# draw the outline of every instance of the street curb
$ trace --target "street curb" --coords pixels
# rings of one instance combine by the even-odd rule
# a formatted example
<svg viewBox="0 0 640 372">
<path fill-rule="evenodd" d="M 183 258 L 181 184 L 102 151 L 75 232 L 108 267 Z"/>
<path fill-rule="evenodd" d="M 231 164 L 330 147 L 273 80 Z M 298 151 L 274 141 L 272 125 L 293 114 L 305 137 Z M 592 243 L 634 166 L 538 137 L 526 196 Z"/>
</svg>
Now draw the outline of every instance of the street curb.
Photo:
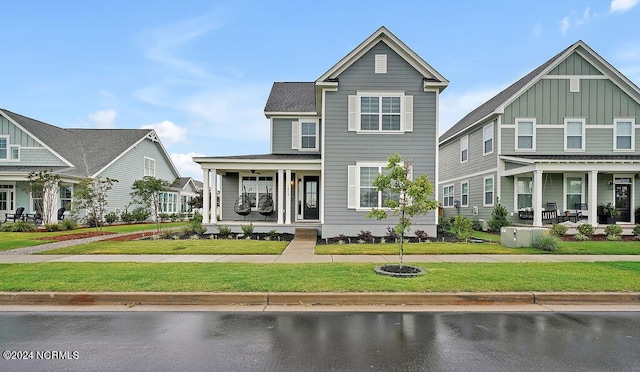
<svg viewBox="0 0 640 372">
<path fill-rule="evenodd" d="M 322 305 L 342 306 L 355 305 L 524 305 L 528 304 L 545 305 L 577 305 L 602 304 L 635 305 L 640 304 L 640 292 L 625 293 L 599 292 L 594 293 L 566 292 L 501 292 L 419 293 L 325 293 L 251 292 L 221 293 L 199 292 L 170 293 L 164 292 L 0 292 L 0 305 L 167 305 Z"/>
</svg>

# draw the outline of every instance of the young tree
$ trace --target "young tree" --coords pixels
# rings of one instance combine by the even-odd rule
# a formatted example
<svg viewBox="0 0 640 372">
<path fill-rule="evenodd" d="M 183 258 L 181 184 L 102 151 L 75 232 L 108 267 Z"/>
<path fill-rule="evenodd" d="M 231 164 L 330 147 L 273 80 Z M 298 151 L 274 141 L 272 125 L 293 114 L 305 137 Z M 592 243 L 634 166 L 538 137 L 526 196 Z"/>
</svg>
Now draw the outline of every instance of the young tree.
<svg viewBox="0 0 640 372">
<path fill-rule="evenodd" d="M 162 192 L 169 190 L 170 183 L 165 180 L 160 179 L 150 176 L 146 176 L 141 180 L 135 180 L 132 186 L 133 191 L 131 193 L 132 201 L 151 211 L 155 219 L 157 226 L 157 231 L 160 231 L 160 224 L 159 216 L 160 212 L 159 195 Z"/>
<path fill-rule="evenodd" d="M 388 218 L 390 213 L 398 218 L 398 222 L 395 226 L 394 231 L 400 238 L 400 265 L 403 265 L 404 247 L 404 236 L 410 229 L 412 217 L 423 215 L 438 207 L 437 201 L 429 198 L 433 191 L 433 187 L 426 174 L 421 175 L 414 180 L 412 176 L 412 165 L 408 162 L 402 163 L 400 154 L 396 153 L 389 157 L 386 171 L 378 175 L 374 182 L 374 186 L 383 193 L 383 209 L 373 208 L 366 217 L 380 220 Z"/>
<path fill-rule="evenodd" d="M 32 197 L 40 200 L 35 203 L 36 213 L 42 216 L 43 224 L 48 225 L 53 223 L 53 220 L 56 216 L 56 209 L 54 204 L 57 200 L 57 196 L 61 182 L 60 176 L 49 170 L 46 170 L 37 172 L 34 171 L 29 173 L 27 177 L 29 181 L 26 187 L 24 190 L 32 195 Z"/>
<path fill-rule="evenodd" d="M 89 211 L 88 216 L 95 221 L 96 230 L 100 231 L 102 228 L 103 223 L 102 223 L 104 214 L 108 205 L 107 200 L 108 191 L 112 189 L 114 183 L 118 182 L 118 180 L 109 178 L 102 179 L 98 177 L 99 178 L 86 178 L 81 180 L 75 193 L 75 198 L 74 209 L 78 210 L 85 209 Z"/>
</svg>

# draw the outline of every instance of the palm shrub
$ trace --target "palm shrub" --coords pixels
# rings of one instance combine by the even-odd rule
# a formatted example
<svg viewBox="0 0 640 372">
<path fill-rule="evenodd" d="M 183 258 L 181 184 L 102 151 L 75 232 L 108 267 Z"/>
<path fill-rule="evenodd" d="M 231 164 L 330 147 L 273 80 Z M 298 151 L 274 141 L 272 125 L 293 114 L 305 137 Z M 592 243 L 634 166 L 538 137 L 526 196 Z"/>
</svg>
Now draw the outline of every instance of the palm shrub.
<svg viewBox="0 0 640 372">
<path fill-rule="evenodd" d="M 232 230 L 231 229 L 229 226 L 223 225 L 219 225 L 217 226 L 218 232 L 218 236 L 222 238 L 225 238 L 230 235 Z"/>
<path fill-rule="evenodd" d="M 636 225 L 633 230 L 633 235 L 637 238 L 635 239 L 640 239 L 640 225 Z"/>
<path fill-rule="evenodd" d="M 453 225 L 454 231 L 458 239 L 465 240 L 465 241 L 471 236 L 473 229 L 472 230 L 473 225 L 473 221 L 465 216 L 457 215 L 454 220 Z"/>
<path fill-rule="evenodd" d="M 541 250 L 548 251 L 556 251 L 559 245 L 559 240 L 554 236 L 549 234 L 549 235 L 546 234 L 536 237 L 533 242 L 533 247 Z"/>
<path fill-rule="evenodd" d="M 488 223 L 491 230 L 495 232 L 500 232 L 501 228 L 510 224 L 507 219 L 508 211 L 504 206 L 497 204 L 492 211 L 491 218 Z"/>
<path fill-rule="evenodd" d="M 567 226 L 560 224 L 554 224 L 550 229 L 550 234 L 557 237 L 564 236 L 566 233 L 568 229 Z"/>
<path fill-rule="evenodd" d="M 269 230 L 268 235 L 271 240 L 275 240 L 277 238 L 278 234 L 277 230 L 275 229 L 271 229 L 273 230 Z"/>
<path fill-rule="evenodd" d="M 621 240 L 622 235 L 623 231 L 622 227 L 618 225 L 608 225 L 605 229 L 606 239 L 612 241 Z"/>
<path fill-rule="evenodd" d="M 586 237 L 590 238 L 592 237 L 594 233 L 594 229 L 592 225 L 588 224 L 582 224 L 577 227 L 577 231 L 582 235 L 586 236 Z"/>
<path fill-rule="evenodd" d="M 245 236 L 250 237 L 253 233 L 254 227 L 252 223 L 251 223 L 247 225 L 241 225 L 241 229 L 243 233 Z"/>
</svg>

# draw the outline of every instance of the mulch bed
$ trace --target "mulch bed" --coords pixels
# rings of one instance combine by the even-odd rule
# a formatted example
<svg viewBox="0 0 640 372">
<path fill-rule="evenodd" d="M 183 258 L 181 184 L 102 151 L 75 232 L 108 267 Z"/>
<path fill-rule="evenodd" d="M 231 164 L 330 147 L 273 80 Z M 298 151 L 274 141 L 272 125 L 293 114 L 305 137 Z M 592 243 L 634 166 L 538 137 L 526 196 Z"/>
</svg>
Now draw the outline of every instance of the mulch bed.
<svg viewBox="0 0 640 372">
<path fill-rule="evenodd" d="M 114 233 L 108 232 L 99 232 L 93 231 L 95 232 L 90 232 L 71 234 L 54 236 L 40 237 L 35 240 L 53 240 L 57 242 L 64 241 L 79 239 L 87 238 L 97 236 L 110 235 Z"/>
<path fill-rule="evenodd" d="M 121 236 L 115 237 L 103 240 L 104 241 L 132 241 L 154 235 L 152 232 L 141 232 L 139 233 L 132 234 Z"/>
</svg>

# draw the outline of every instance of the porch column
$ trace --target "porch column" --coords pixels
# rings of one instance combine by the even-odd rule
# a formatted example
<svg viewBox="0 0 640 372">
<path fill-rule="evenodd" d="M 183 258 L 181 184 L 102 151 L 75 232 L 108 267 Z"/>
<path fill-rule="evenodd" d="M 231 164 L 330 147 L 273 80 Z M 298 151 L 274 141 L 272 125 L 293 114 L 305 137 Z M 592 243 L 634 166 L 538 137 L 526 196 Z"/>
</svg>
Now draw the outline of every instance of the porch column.
<svg viewBox="0 0 640 372">
<path fill-rule="evenodd" d="M 285 224 L 291 224 L 291 219 L 292 215 L 291 210 L 291 169 L 287 169 L 286 172 L 286 178 L 285 182 L 286 192 L 286 201 L 285 199 L 286 205 L 286 211 Z"/>
<path fill-rule="evenodd" d="M 210 222 L 209 217 L 210 205 L 209 188 L 209 184 L 210 180 L 209 179 L 210 173 L 209 169 L 203 169 L 203 207 L 202 209 L 203 223 L 207 224 Z"/>
<path fill-rule="evenodd" d="M 211 195 L 210 199 L 213 199 L 211 207 L 211 211 L 210 222 L 214 224 L 217 223 L 217 189 L 218 191 L 217 182 L 217 169 L 213 169 L 209 171 L 211 172 L 209 173 L 213 175 L 213 179 L 211 181 Z"/>
<path fill-rule="evenodd" d="M 278 202 L 277 209 L 277 224 L 281 225 L 283 222 L 284 196 L 284 192 L 285 188 L 284 182 L 284 172 L 281 168 L 277 172 L 277 204 Z"/>
<path fill-rule="evenodd" d="M 595 227 L 597 226 L 597 207 L 598 203 L 597 198 L 597 185 L 598 171 L 591 171 L 589 175 L 589 180 L 588 178 L 589 186 L 589 194 L 588 211 L 589 209 L 588 223 Z"/>
<path fill-rule="evenodd" d="M 542 226 L 542 180 L 543 170 L 535 170 L 533 173 L 533 187 L 532 204 L 534 212 L 533 215 L 533 226 Z"/>
</svg>

